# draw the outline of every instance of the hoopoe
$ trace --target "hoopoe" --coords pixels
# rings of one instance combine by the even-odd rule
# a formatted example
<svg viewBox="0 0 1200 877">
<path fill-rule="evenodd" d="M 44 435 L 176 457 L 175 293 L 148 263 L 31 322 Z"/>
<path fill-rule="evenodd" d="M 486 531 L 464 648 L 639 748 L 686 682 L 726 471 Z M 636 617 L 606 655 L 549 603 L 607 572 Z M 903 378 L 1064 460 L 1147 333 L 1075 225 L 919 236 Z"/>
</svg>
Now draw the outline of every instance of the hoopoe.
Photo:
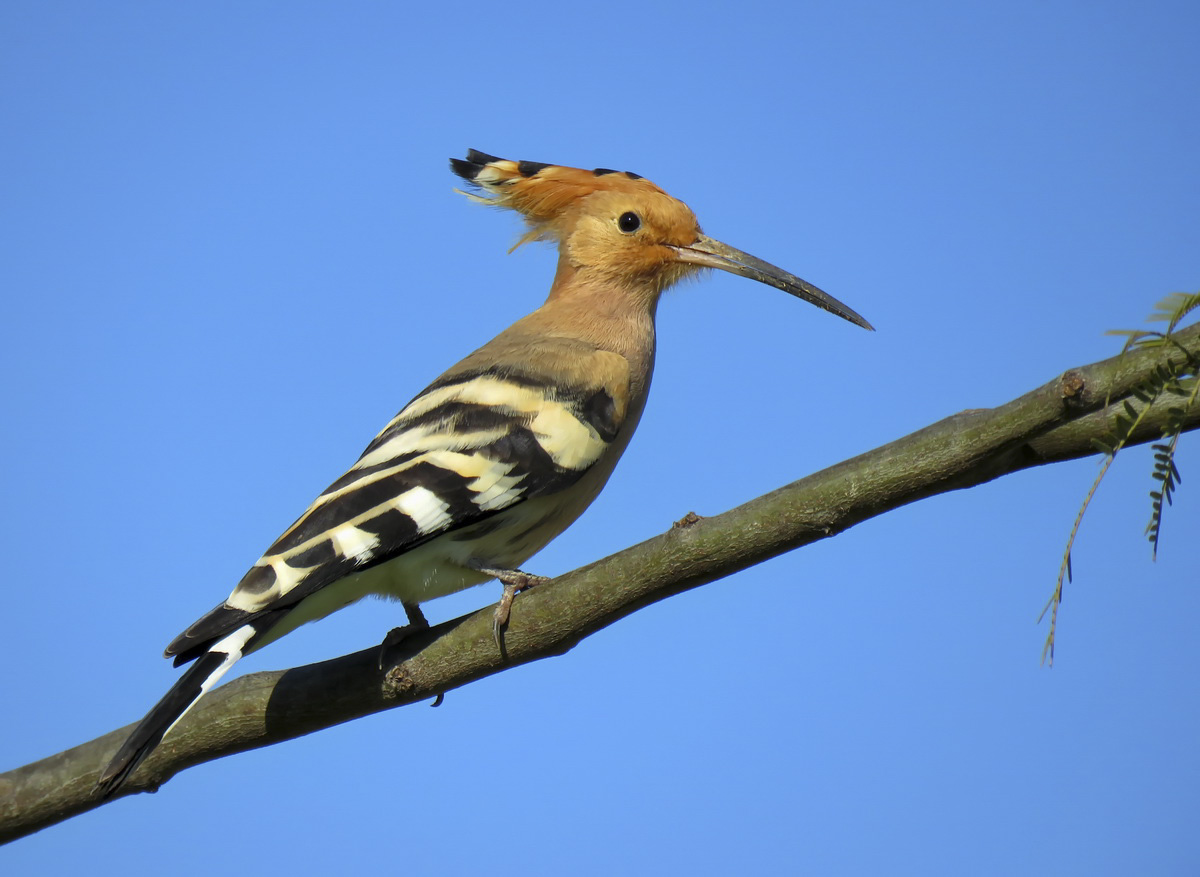
<svg viewBox="0 0 1200 877">
<path fill-rule="evenodd" d="M 774 286 L 870 330 L 867 320 L 816 287 L 766 262 L 703 235 L 691 209 L 636 173 L 509 161 L 470 149 L 465 160 L 451 159 L 451 170 L 481 192 L 468 198 L 521 213 L 530 228 L 519 241 L 554 240 L 560 255 L 546 303 L 444 373 L 406 405 L 370 443 L 354 465 L 327 488 L 246 573 L 227 599 L 181 633 L 164 651 L 177 665 L 194 662 L 124 743 L 98 780 L 104 795 L 112 795 L 190 707 L 239 660 L 296 628 L 373 594 L 400 601 L 411 623 L 388 634 L 385 646 L 426 625 L 418 604 L 495 578 L 505 585 L 493 630 L 499 636 L 514 594 L 537 579 L 518 568 L 574 521 L 599 494 L 628 444 L 645 406 L 654 362 L 656 305 L 665 289 L 703 268 L 716 268 Z"/>
</svg>

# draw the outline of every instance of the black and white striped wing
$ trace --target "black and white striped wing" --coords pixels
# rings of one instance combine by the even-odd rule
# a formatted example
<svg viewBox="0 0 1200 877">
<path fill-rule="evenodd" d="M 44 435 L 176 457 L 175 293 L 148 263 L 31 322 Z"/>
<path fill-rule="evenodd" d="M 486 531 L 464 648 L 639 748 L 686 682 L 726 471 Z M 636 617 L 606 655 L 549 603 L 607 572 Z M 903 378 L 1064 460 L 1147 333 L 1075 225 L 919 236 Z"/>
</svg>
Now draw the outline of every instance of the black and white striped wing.
<svg viewBox="0 0 1200 877">
<path fill-rule="evenodd" d="M 180 664 L 202 654 L 209 645 L 253 619 L 283 614 L 306 597 L 351 574 L 385 563 L 443 534 L 476 524 L 516 504 L 568 489 L 601 458 L 620 426 L 612 397 L 604 389 L 559 387 L 515 373 L 480 372 L 443 377 L 411 402 L 373 440 L 353 467 L 325 490 L 290 528 L 284 532 L 242 579 L 229 598 L 182 633 L 165 651 Z"/>
</svg>

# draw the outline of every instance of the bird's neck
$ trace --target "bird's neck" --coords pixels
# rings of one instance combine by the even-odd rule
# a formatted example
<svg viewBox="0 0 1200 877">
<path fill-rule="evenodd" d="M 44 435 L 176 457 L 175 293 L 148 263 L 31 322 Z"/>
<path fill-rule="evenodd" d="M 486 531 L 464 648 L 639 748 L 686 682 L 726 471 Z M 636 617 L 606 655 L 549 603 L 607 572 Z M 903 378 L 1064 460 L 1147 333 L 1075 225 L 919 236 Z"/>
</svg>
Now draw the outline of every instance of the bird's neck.
<svg viewBox="0 0 1200 877">
<path fill-rule="evenodd" d="M 657 291 L 613 282 L 602 275 L 572 265 L 561 258 L 548 298 L 541 308 L 526 319 L 537 324 L 539 331 L 562 336 L 571 336 L 596 348 L 619 354 L 628 360 L 634 372 L 649 372 L 653 365 L 655 349 L 655 315 L 659 296 Z"/>
</svg>

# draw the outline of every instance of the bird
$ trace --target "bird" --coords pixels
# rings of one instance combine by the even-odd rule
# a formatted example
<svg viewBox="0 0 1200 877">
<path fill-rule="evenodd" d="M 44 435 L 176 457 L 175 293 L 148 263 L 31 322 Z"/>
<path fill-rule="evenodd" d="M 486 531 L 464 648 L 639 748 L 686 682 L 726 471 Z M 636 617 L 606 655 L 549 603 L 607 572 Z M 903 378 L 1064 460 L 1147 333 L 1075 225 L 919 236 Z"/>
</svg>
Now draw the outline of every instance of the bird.
<svg viewBox="0 0 1200 877">
<path fill-rule="evenodd" d="M 387 634 L 382 649 L 427 626 L 419 604 L 496 578 L 504 588 L 492 622 L 498 645 L 515 594 L 542 580 L 519 567 L 578 518 L 605 486 L 644 412 L 654 364 L 656 307 L 664 290 L 705 269 L 719 269 L 778 288 L 870 331 L 874 327 L 855 311 L 810 283 L 704 234 L 691 208 L 639 174 L 505 159 L 470 149 L 464 159 L 450 159 L 450 169 L 472 190 L 460 192 L 476 202 L 517 212 L 528 227 L 515 246 L 538 239 L 558 245 L 557 269 L 545 303 L 450 368 L 418 394 L 374 437 L 351 468 L 328 486 L 259 558 L 224 600 L 169 643 L 164 656 L 190 666 L 136 727 L 100 774 L 97 785 L 103 798 L 111 797 L 197 700 L 240 659 L 297 628 L 371 595 L 400 601 L 410 623 Z"/>
</svg>

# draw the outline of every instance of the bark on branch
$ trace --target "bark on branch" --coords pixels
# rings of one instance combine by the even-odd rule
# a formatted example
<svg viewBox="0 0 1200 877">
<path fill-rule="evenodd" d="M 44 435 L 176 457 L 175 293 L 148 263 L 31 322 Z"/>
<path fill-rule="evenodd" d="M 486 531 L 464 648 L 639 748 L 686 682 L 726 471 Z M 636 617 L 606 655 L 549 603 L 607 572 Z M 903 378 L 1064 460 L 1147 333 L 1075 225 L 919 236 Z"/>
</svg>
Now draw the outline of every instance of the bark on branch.
<svg viewBox="0 0 1200 877">
<path fill-rule="evenodd" d="M 373 713 L 429 698 L 514 666 L 566 652 L 583 638 L 642 607 L 842 531 L 866 519 L 933 494 L 970 487 L 1025 468 L 1094 454 L 1090 441 L 1110 428 L 1110 411 L 1167 359 L 1184 360 L 1178 349 L 1142 350 L 1073 370 L 998 408 L 964 411 L 910 435 L 788 485 L 718 516 L 684 522 L 663 534 L 531 590 L 515 601 L 502 656 L 491 637 L 491 607 L 440 625 L 406 642 L 386 673 L 377 669 L 378 647 L 317 664 L 241 677 L 206 695 L 127 782 L 120 795 L 153 790 L 185 768 L 226 755 L 283 741 Z M 0 774 L 0 842 L 12 840 L 102 804 L 94 781 L 132 725 L 35 763 Z M 1158 405 L 1130 443 L 1156 440 L 1166 419 L 1166 405 Z M 1173 336 L 1194 357 L 1200 357 L 1200 325 Z M 1200 426 L 1200 412 L 1192 412 L 1184 428 Z"/>
</svg>

